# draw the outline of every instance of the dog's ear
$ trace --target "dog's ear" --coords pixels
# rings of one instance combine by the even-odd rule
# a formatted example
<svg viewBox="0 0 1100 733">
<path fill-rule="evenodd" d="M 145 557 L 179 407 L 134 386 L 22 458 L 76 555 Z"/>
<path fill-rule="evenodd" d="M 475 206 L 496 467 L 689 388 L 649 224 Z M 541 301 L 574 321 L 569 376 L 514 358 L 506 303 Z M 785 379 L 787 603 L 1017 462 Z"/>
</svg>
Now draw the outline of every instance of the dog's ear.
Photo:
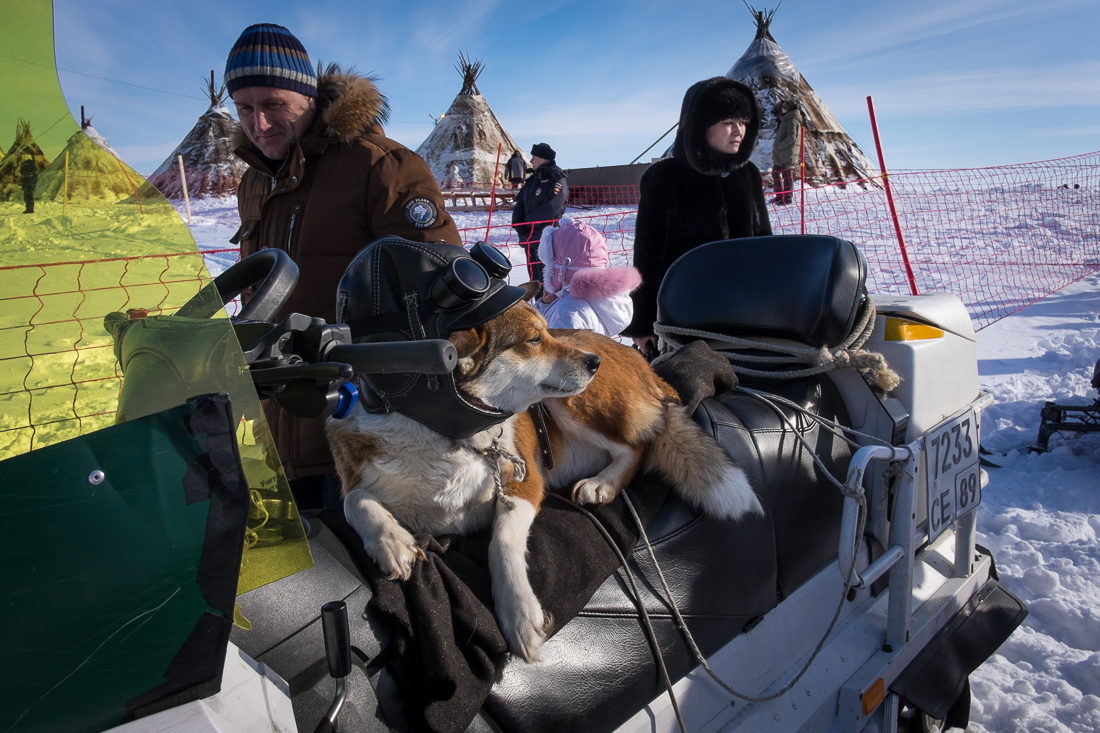
<svg viewBox="0 0 1100 733">
<path fill-rule="evenodd" d="M 456 369 L 461 376 L 472 372 L 477 360 L 474 355 L 484 350 L 487 340 L 487 334 L 484 328 L 478 327 L 458 331 L 451 334 L 449 339 L 455 346 L 458 357 Z"/>
<path fill-rule="evenodd" d="M 539 297 L 543 290 L 543 285 L 537 281 L 530 281 L 518 286 L 524 288 L 527 294 L 525 300 L 530 300 Z"/>
</svg>

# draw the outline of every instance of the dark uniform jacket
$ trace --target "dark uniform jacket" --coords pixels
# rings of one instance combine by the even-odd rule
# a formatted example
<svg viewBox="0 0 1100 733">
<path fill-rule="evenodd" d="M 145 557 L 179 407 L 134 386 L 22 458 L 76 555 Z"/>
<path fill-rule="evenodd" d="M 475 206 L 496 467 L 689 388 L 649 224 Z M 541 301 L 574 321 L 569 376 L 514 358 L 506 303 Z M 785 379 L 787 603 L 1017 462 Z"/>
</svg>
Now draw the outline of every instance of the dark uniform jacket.
<svg viewBox="0 0 1100 733">
<path fill-rule="evenodd" d="M 386 101 L 370 79 L 336 70 L 319 78 L 316 116 L 310 129 L 291 147 L 281 167 L 263 156 L 238 129 L 236 155 L 250 165 L 239 184 L 238 199 L 241 227 L 232 241 L 240 243 L 242 258 L 268 246 L 285 250 L 300 268 L 298 285 L 278 318 L 297 312 L 334 322 L 337 284 L 351 260 L 365 245 L 382 236 L 395 235 L 416 241 L 439 241 L 462 244 L 456 225 L 444 208 L 438 185 L 425 161 L 410 150 L 383 135 L 381 127 L 387 108 Z M 269 400 L 268 421 L 289 479 L 335 472 L 320 419 L 306 420 L 290 416 Z"/>
<path fill-rule="evenodd" d="M 568 199 L 567 175 L 553 162 L 548 161 L 539 167 L 526 181 L 518 193 L 512 215 L 512 224 L 520 235 L 522 241 L 529 239 L 532 227 L 517 227 L 517 225 L 529 222 L 556 222 L 564 213 Z"/>
<path fill-rule="evenodd" d="M 633 337 L 652 335 L 657 313 L 657 296 L 662 279 L 672 263 L 684 253 L 702 244 L 722 240 L 772 234 L 760 172 L 750 159 L 760 127 L 759 112 L 754 104 L 739 151 L 732 155 L 717 152 L 707 144 L 705 117 L 699 114 L 699 107 L 710 103 L 722 88 L 733 85 L 753 100 L 752 90 L 739 82 L 722 77 L 692 86 L 685 97 L 672 155 L 651 165 L 642 177 L 636 225 L 633 263 L 642 276 L 642 285 L 631 294 L 634 304 L 634 318 L 622 335 Z"/>
</svg>

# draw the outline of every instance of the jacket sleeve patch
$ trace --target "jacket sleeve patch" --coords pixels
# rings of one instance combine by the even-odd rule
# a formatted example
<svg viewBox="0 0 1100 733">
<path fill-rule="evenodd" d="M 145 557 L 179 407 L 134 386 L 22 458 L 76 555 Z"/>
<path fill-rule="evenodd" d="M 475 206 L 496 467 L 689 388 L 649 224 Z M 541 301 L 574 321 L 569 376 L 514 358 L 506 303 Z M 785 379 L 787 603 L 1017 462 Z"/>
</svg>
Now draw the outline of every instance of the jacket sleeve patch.
<svg viewBox="0 0 1100 733">
<path fill-rule="evenodd" d="M 557 195 L 561 193 L 563 189 L 562 182 L 556 182 L 553 187 L 552 191 L 553 195 Z"/>
<path fill-rule="evenodd" d="M 404 208 L 404 217 L 408 224 L 419 229 L 425 229 L 435 224 L 438 219 L 438 207 L 430 200 L 423 197 L 419 197 L 411 199 L 407 202 Z"/>
</svg>

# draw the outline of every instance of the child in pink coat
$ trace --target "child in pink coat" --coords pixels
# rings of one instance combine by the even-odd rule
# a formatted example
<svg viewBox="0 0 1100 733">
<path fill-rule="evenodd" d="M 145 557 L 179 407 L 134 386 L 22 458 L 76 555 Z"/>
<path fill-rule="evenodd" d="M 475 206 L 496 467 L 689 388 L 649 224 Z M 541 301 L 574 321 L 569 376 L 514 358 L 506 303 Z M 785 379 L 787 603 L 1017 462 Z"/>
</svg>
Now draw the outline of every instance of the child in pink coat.
<svg viewBox="0 0 1100 733">
<path fill-rule="evenodd" d="M 586 329 L 609 336 L 615 336 L 633 320 L 633 306 L 629 293 L 641 284 L 641 276 L 632 266 L 611 267 L 605 238 L 600 232 L 584 222 L 563 216 L 557 227 L 548 227 L 543 231 L 538 252 L 539 260 L 545 264 L 543 297 L 535 304 L 552 328 Z"/>
</svg>

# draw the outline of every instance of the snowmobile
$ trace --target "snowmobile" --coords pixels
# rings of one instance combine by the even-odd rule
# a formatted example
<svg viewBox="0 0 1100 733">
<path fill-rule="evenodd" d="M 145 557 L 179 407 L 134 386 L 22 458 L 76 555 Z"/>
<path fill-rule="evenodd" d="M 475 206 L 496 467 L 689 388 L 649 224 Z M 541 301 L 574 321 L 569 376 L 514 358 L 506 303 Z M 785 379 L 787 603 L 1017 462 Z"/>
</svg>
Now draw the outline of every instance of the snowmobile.
<svg viewBox="0 0 1100 733">
<path fill-rule="evenodd" d="M 1036 448 L 1041 451 L 1047 451 L 1050 438 L 1057 432 L 1064 431 L 1073 433 L 1092 432 L 1100 430 L 1100 397 L 1091 405 L 1065 405 L 1050 401 L 1046 402 L 1040 413 L 1041 421 Z M 1095 364 L 1090 383 L 1094 389 L 1100 390 L 1100 359 Z"/>
<path fill-rule="evenodd" d="M 639 532 L 639 540 L 572 618 L 545 643 L 535 664 L 505 657 L 475 710 L 449 721 L 449 729 L 472 731 L 927 731 L 966 726 L 970 704 L 969 677 L 1027 616 L 1026 606 L 999 584 L 992 554 L 976 544 L 976 514 L 989 477 L 979 464 L 980 419 L 992 398 L 979 388 L 974 330 L 962 302 L 950 294 L 870 298 L 866 292 L 867 262 L 852 243 L 827 236 L 781 236 L 712 243 L 691 251 L 671 266 L 660 290 L 658 332 L 667 345 L 701 340 L 738 367 L 739 385 L 701 399 L 693 417 L 746 471 L 765 508 L 765 515 L 728 524 L 701 516 L 672 496 Z M 228 632 L 219 684 L 202 695 L 180 695 L 113 730 L 133 733 L 174 728 L 182 731 L 277 730 L 399 731 L 420 729 L 425 722 L 409 704 L 409 680 L 393 673 L 399 637 L 370 604 L 375 587 L 354 543 L 315 513 L 302 518 L 314 566 L 235 598 L 251 629 Z M 258 391 L 295 414 L 342 418 L 358 398 L 354 375 L 373 372 L 445 374 L 455 367 L 455 351 L 446 340 L 352 345 L 347 326 L 298 315 L 271 322 L 293 287 L 293 264 L 277 250 L 265 250 L 233 266 L 214 281 L 223 303 L 257 282 L 249 307 L 234 323 Z M 140 391 L 165 389 L 133 359 L 125 374 L 120 410 Z M 887 392 L 866 368 L 866 354 L 880 353 L 901 382 Z M 118 350 L 125 352 L 130 334 L 116 323 Z M 192 319 L 214 314 L 184 307 Z"/>
</svg>

